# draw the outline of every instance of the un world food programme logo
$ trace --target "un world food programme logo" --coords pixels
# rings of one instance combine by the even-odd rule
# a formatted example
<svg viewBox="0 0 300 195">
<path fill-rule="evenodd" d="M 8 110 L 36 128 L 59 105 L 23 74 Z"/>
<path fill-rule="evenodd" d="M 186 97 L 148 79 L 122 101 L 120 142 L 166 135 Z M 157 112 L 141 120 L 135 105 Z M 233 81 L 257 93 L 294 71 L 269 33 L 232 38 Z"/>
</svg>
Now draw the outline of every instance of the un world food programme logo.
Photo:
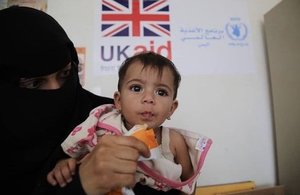
<svg viewBox="0 0 300 195">
<path fill-rule="evenodd" d="M 246 25 L 244 23 L 240 22 L 240 18 L 231 18 L 231 21 L 226 24 L 225 29 L 226 27 L 226 32 L 230 39 L 235 40 L 242 41 L 246 39 L 248 34 L 248 29 Z"/>
</svg>

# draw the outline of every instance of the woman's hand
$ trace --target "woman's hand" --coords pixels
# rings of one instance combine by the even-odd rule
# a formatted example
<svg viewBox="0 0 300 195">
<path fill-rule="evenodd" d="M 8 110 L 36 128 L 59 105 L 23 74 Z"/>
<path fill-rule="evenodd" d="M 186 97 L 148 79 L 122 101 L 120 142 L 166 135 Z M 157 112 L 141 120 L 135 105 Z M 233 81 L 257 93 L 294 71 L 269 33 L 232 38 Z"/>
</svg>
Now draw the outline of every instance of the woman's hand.
<svg viewBox="0 0 300 195">
<path fill-rule="evenodd" d="M 140 155 L 146 157 L 150 157 L 150 152 L 147 146 L 141 141 L 134 137 L 130 136 L 121 136 L 105 135 L 97 139 L 98 143 L 91 153 L 82 160 L 79 168 L 79 172 L 82 186 L 86 193 L 90 195 L 94 195 L 104 194 L 113 190 L 118 189 L 122 187 L 132 187 L 136 184 L 135 178 L 135 174 L 137 169 L 138 159 Z"/>
</svg>

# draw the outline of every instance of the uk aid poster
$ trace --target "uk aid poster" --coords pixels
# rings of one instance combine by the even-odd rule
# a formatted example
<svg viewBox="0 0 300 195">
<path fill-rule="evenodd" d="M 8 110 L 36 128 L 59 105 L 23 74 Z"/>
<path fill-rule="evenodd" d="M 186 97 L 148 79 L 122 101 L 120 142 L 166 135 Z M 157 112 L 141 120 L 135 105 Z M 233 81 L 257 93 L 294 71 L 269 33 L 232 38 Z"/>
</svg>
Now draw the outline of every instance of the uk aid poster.
<svg viewBox="0 0 300 195">
<path fill-rule="evenodd" d="M 161 54 L 173 61 L 179 70 L 184 75 L 207 74 L 228 74 L 251 73 L 255 69 L 253 57 L 253 47 L 251 39 L 251 31 L 247 6 L 247 2 L 243 1 L 229 0 L 220 1 L 216 0 L 133 0 L 99 0 L 95 14 L 95 22 L 96 29 L 95 33 L 93 73 L 97 76 L 102 75 L 115 75 L 123 61 L 127 58 L 139 52 L 146 51 L 153 51 Z"/>
</svg>

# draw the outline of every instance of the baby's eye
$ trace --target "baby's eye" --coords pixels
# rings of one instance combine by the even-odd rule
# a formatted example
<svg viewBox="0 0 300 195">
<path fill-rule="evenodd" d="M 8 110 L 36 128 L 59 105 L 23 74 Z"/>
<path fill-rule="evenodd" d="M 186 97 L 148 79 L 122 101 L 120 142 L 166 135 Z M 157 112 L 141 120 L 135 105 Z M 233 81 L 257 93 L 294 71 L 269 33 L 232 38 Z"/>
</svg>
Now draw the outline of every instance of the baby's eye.
<svg viewBox="0 0 300 195">
<path fill-rule="evenodd" d="M 167 90 L 161 89 L 160 89 L 156 91 L 156 94 L 160 96 L 168 96 L 168 94 Z"/>
<path fill-rule="evenodd" d="M 43 80 L 41 79 L 21 79 L 19 83 L 19 85 L 21 88 L 34 89 L 39 89 L 43 84 Z"/>
<path fill-rule="evenodd" d="M 131 87 L 130 85 L 130 90 L 134 92 L 141 92 L 142 91 L 142 87 L 138 85 L 132 85 Z"/>
</svg>

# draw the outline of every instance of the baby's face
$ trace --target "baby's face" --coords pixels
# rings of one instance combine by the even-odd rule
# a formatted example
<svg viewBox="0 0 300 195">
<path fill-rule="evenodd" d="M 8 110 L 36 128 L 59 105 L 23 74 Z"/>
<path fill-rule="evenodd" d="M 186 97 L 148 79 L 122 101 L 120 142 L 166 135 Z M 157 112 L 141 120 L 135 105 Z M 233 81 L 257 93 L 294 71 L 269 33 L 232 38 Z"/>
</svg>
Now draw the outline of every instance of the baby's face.
<svg viewBox="0 0 300 195">
<path fill-rule="evenodd" d="M 143 65 L 138 61 L 131 64 L 126 72 L 121 90 L 115 98 L 117 108 L 120 109 L 127 123 L 127 128 L 131 128 L 133 126 L 137 124 L 147 124 L 151 128 L 156 128 L 162 125 L 163 122 L 169 117 L 170 117 L 177 107 L 177 100 L 173 100 L 174 94 L 174 76 L 169 68 L 164 68 L 162 74 L 160 75 L 158 70 L 154 68 L 148 67 L 143 69 Z"/>
</svg>

